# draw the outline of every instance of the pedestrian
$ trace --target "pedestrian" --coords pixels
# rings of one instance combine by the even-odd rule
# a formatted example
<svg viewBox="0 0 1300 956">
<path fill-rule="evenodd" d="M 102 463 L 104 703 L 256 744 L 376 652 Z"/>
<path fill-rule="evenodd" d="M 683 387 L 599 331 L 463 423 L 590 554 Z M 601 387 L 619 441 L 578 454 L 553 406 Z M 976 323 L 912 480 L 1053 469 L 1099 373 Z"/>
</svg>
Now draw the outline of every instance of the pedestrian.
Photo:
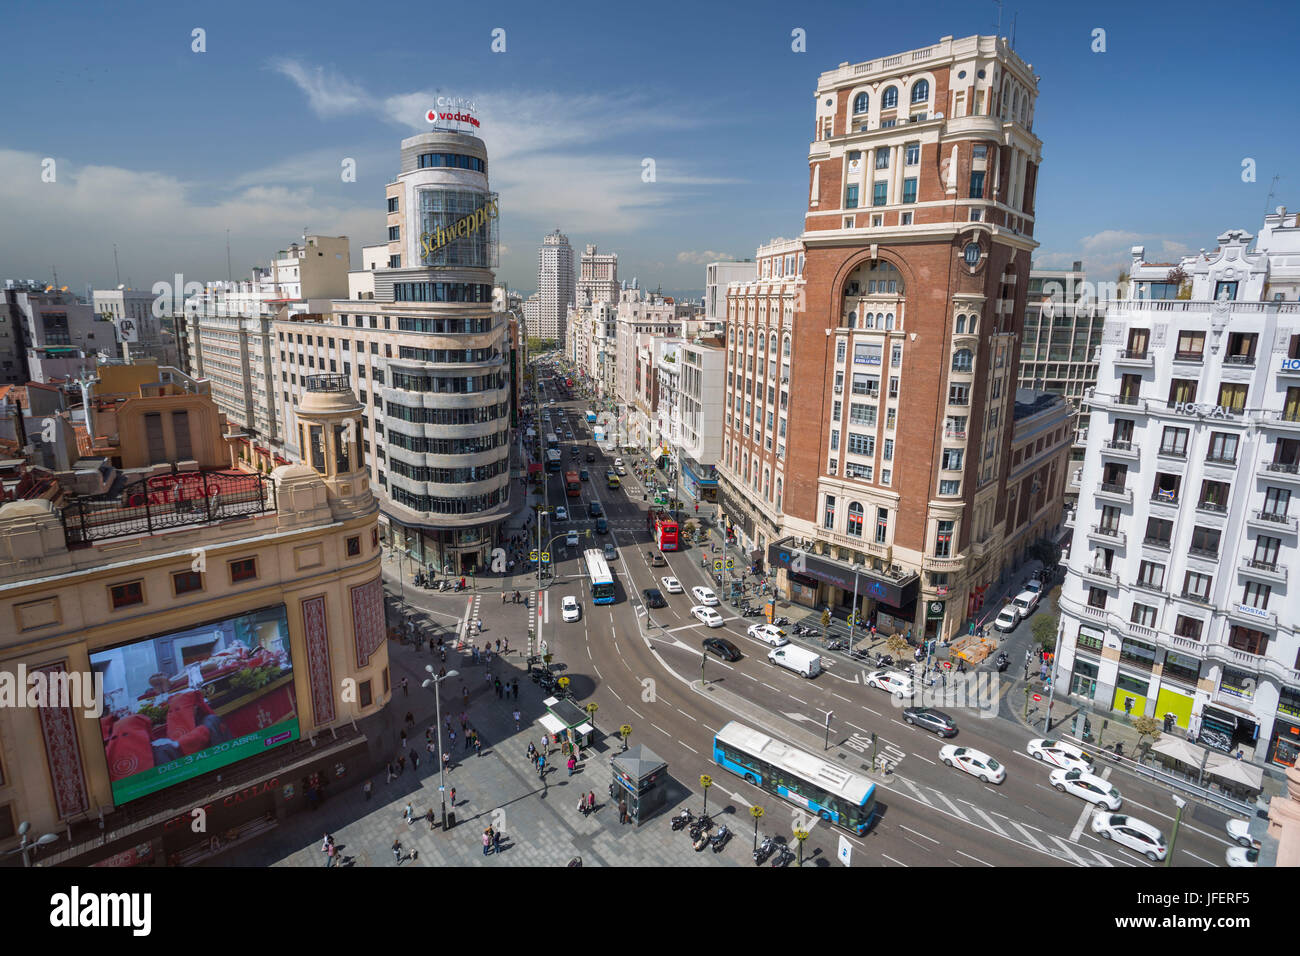
<svg viewBox="0 0 1300 956">
<path fill-rule="evenodd" d="M 521 716 L 519 711 L 517 708 L 512 711 L 512 716 L 516 725 L 516 731 L 520 730 L 520 722 Z"/>
<path fill-rule="evenodd" d="M 577 762 L 574 756 L 570 754 L 567 761 L 568 776 L 572 778 Z"/>
<path fill-rule="evenodd" d="M 401 684 L 404 696 L 409 696 L 408 681 L 406 677 L 402 677 Z"/>
<path fill-rule="evenodd" d="M 492 851 L 492 829 L 490 826 L 484 830 L 482 838 L 483 854 L 485 856 L 489 855 Z"/>
<path fill-rule="evenodd" d="M 412 748 L 409 755 L 412 765 L 413 771 L 418 772 L 419 756 L 416 750 Z"/>
<path fill-rule="evenodd" d="M 397 760 L 398 762 L 398 777 L 404 772 L 406 762 L 406 758 L 404 754 L 398 756 Z"/>
<path fill-rule="evenodd" d="M 444 752 L 442 757 L 443 769 L 444 772 L 449 773 L 452 768 L 451 756 L 450 752 Z"/>
<path fill-rule="evenodd" d="M 453 750 L 455 745 L 456 735 L 453 729 L 449 731 L 450 746 Z"/>
<path fill-rule="evenodd" d="M 536 765 L 537 749 L 534 743 L 530 740 L 527 750 L 526 755 L 534 765 Z"/>
<path fill-rule="evenodd" d="M 503 697 L 503 686 L 501 681 L 498 677 L 494 682 L 494 689 L 499 700 Z"/>
<path fill-rule="evenodd" d="M 509 642 L 508 637 L 503 640 L 504 653 L 508 655 L 510 650 L 509 647 Z"/>
<path fill-rule="evenodd" d="M 480 739 L 476 736 L 474 741 L 474 745 L 476 752 L 477 756 L 481 758 L 482 754 L 482 743 Z"/>
<path fill-rule="evenodd" d="M 337 861 L 336 857 L 337 849 L 331 837 L 325 848 L 326 852 L 326 867 L 328 868 L 333 866 Z"/>
<path fill-rule="evenodd" d="M 503 606 L 506 602 L 507 597 L 505 592 L 503 590 L 501 597 L 501 602 Z"/>
<path fill-rule="evenodd" d="M 545 767 L 546 759 L 544 755 L 538 754 L 537 765 L 539 773 L 539 777 L 544 779 L 545 773 Z"/>
<path fill-rule="evenodd" d="M 435 830 L 435 815 L 431 806 L 425 816 L 426 821 L 428 824 L 430 831 Z"/>
<path fill-rule="evenodd" d="M 408 801 L 404 809 L 404 817 L 408 825 L 413 824 L 413 808 L 412 803 Z"/>
<path fill-rule="evenodd" d="M 372 780 L 367 779 L 363 785 L 363 793 L 365 800 L 369 801 L 371 797 L 372 787 Z"/>
<path fill-rule="evenodd" d="M 619 808 L 620 820 L 620 824 L 627 824 L 629 821 L 627 809 L 626 799 L 620 798 L 618 806 Z"/>
<path fill-rule="evenodd" d="M 399 866 L 403 859 L 402 846 L 399 840 L 395 839 L 391 848 L 394 854 L 396 862 Z"/>
<path fill-rule="evenodd" d="M 500 844 L 501 837 L 500 832 L 494 829 L 492 832 L 492 840 L 493 850 L 495 854 L 499 855 L 501 849 Z"/>
<path fill-rule="evenodd" d="M 426 748 L 430 761 L 436 761 L 437 757 L 436 756 L 435 745 L 433 741 L 426 742 Z"/>
<path fill-rule="evenodd" d="M 387 778 L 386 783 L 391 784 L 391 783 L 395 776 L 393 763 L 390 761 L 387 767 Z"/>
<path fill-rule="evenodd" d="M 450 790 L 450 801 L 453 808 L 456 806 L 456 788 L 452 787 Z"/>
<path fill-rule="evenodd" d="M 519 694 L 519 682 L 516 677 L 512 682 L 513 697 L 517 701 Z"/>
<path fill-rule="evenodd" d="M 594 812 L 596 803 L 594 793 L 594 791 L 589 791 L 587 798 L 587 806 L 589 812 Z"/>
<path fill-rule="evenodd" d="M 412 713 L 408 711 L 405 718 L 406 723 L 409 729 L 413 730 L 415 725 L 415 721 Z"/>
<path fill-rule="evenodd" d="M 406 749 L 407 743 L 407 739 L 406 734 L 403 730 L 400 735 L 400 740 L 402 750 Z"/>
<path fill-rule="evenodd" d="M 478 649 L 476 645 L 471 645 L 471 658 L 473 664 L 479 664 L 479 654 Z"/>
<path fill-rule="evenodd" d="M 465 711 L 461 711 L 459 719 L 462 729 L 462 733 L 466 730 L 467 726 L 467 715 Z"/>
<path fill-rule="evenodd" d="M 501 651 L 501 639 L 497 639 L 495 642 L 495 649 L 499 657 Z"/>
<path fill-rule="evenodd" d="M 463 748 L 467 753 L 470 748 L 475 735 L 472 730 L 467 734 L 463 736 Z"/>
</svg>

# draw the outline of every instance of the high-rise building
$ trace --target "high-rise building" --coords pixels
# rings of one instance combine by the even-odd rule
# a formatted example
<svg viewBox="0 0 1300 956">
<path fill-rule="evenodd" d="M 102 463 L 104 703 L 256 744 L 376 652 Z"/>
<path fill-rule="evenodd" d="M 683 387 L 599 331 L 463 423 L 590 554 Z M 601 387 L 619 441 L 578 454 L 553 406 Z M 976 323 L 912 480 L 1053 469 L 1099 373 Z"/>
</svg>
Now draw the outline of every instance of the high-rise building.
<svg viewBox="0 0 1300 956">
<path fill-rule="evenodd" d="M 1034 235 L 1034 199 L 1041 145 L 1032 132 L 1038 77 L 1001 37 L 971 36 L 856 64 L 845 63 L 819 77 L 809 161 L 809 201 L 801 243 L 807 264 L 800 270 L 795 249 L 760 257 L 755 292 L 728 297 L 729 409 L 723 467 L 733 504 L 758 501 L 775 516 L 780 496 L 787 538 L 776 545 L 766 528 L 763 559 L 780 567 L 779 586 L 798 604 L 850 607 L 854 601 L 886 631 L 950 637 L 979 606 L 983 591 L 1008 571 L 1020 554 L 1004 547 L 1020 508 L 1010 476 L 1019 342 Z M 1040 495 L 1059 498 L 1065 474 L 1053 476 Z M 798 569 L 789 567 L 799 541 L 812 549 Z M 794 295 L 784 294 L 794 271 Z"/>
<path fill-rule="evenodd" d="M 93 290 L 92 297 L 94 311 L 99 318 L 114 323 L 120 343 L 117 358 L 129 362 L 142 358 L 153 358 L 159 365 L 179 367 L 180 358 L 174 334 L 162 325 L 161 316 L 156 315 L 153 307 L 157 297 L 150 291 L 121 288 L 107 290 Z"/>
<path fill-rule="evenodd" d="M 538 254 L 538 307 L 536 332 L 530 324 L 528 335 L 546 340 L 554 340 L 562 344 L 565 331 L 565 324 L 568 308 L 576 303 L 574 256 L 568 238 L 557 230 L 544 238 Z"/>
<path fill-rule="evenodd" d="M 619 298 L 618 257 L 617 253 L 598 253 L 596 244 L 588 244 L 580 261 L 580 271 L 577 288 L 579 302 L 584 295 L 589 303 L 604 302 L 617 303 Z"/>
<path fill-rule="evenodd" d="M 1058 603 L 1063 614 L 1057 690 L 1105 711 L 1153 717 L 1197 738 L 1213 751 L 1242 754 L 1245 761 L 1294 766 L 1300 752 L 1300 597 L 1289 583 L 1289 569 L 1299 566 L 1298 519 L 1290 503 L 1300 488 L 1300 222 L 1282 209 L 1266 218 L 1258 239 L 1238 228 L 1218 236 L 1218 248 L 1170 263 L 1146 263 L 1143 247 L 1134 247 L 1127 294 L 1110 304 L 1100 354 L 1098 383 L 1085 399 L 1091 414 L 1066 576 Z"/>
<path fill-rule="evenodd" d="M 497 196 L 489 190 L 487 149 L 479 137 L 437 130 L 402 140 L 399 176 L 386 187 L 389 266 L 371 269 L 353 288 L 367 291 L 366 297 L 335 300 L 328 312 L 281 318 L 273 324 L 277 362 L 275 382 L 285 405 L 302 383 L 324 373 L 342 375 L 361 402 L 361 445 L 369 476 L 381 503 L 380 528 L 386 539 L 429 570 L 460 576 L 487 565 L 511 506 L 509 433 L 513 417 L 510 316 L 494 310 L 494 270 L 497 265 Z M 290 416 L 283 429 L 297 457 L 307 457 L 296 422 Z M 508 306 L 509 295 L 495 297 Z"/>
<path fill-rule="evenodd" d="M 724 326 L 725 320 L 727 290 L 731 283 L 746 281 L 755 277 L 755 264 L 753 260 L 723 260 L 706 264 L 705 293 L 703 303 L 703 319 L 708 332 L 720 332 Z"/>
<path fill-rule="evenodd" d="M 111 358 L 118 353 L 116 330 L 112 323 L 101 319 L 92 307 L 65 290 L 27 280 L 7 280 L 0 296 L 0 333 L 9 333 L 0 337 L 0 382 L 15 383 L 65 381 L 93 371 L 99 352 Z"/>
</svg>

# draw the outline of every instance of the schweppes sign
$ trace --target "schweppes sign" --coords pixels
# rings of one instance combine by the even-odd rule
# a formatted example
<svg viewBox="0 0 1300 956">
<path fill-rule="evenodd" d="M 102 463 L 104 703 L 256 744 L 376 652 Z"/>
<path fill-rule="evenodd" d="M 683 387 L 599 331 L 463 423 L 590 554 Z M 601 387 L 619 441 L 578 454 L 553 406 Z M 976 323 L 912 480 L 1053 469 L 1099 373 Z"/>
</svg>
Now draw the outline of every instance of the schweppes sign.
<svg viewBox="0 0 1300 956">
<path fill-rule="evenodd" d="M 432 232 L 426 232 L 421 235 L 421 258 L 428 258 L 435 251 L 457 239 L 472 235 L 484 227 L 490 219 L 496 219 L 499 214 L 498 200 L 492 199 L 474 212 L 462 218 L 447 228 L 440 228 Z"/>
</svg>

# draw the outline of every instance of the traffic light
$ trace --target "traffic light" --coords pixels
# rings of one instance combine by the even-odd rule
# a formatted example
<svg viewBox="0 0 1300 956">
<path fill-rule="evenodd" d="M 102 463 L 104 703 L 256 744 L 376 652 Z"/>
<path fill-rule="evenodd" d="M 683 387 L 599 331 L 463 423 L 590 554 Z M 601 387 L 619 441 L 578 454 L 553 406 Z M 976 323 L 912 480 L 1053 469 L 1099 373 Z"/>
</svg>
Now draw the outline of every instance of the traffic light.
<svg viewBox="0 0 1300 956">
<path fill-rule="evenodd" d="M 828 627 L 831 619 L 830 613 L 828 609 L 824 609 L 821 616 L 821 624 L 823 628 Z"/>
</svg>

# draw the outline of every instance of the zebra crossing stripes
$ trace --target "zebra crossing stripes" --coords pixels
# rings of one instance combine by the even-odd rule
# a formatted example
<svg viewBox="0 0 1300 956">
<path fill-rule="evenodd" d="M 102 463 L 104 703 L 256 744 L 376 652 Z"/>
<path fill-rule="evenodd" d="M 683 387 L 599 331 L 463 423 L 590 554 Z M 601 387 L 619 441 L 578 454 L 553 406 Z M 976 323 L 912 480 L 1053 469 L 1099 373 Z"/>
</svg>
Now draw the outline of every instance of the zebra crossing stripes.
<svg viewBox="0 0 1300 956">
<path fill-rule="evenodd" d="M 996 822 L 990 814 L 967 800 L 963 800 L 959 801 L 970 807 L 972 811 L 980 817 L 989 828 L 1003 836 L 1008 836 L 1007 832 Z"/>
</svg>

